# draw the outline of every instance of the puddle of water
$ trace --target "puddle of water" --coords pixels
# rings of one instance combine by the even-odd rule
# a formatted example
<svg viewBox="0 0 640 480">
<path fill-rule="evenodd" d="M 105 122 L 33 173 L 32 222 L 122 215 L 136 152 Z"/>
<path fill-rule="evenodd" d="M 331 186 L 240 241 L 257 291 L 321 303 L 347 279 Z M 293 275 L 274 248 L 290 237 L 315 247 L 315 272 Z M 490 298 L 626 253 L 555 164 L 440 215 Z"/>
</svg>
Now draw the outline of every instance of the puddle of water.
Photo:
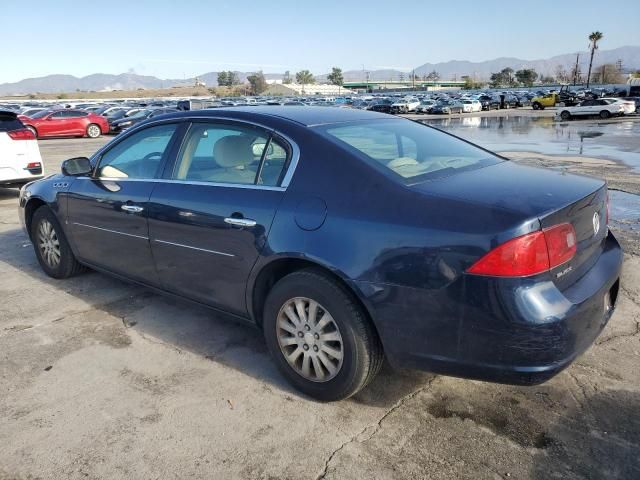
<svg viewBox="0 0 640 480">
<path fill-rule="evenodd" d="M 609 190 L 610 208 L 610 223 L 615 227 L 626 230 L 631 230 L 636 231 L 640 229 L 640 195 L 629 194 L 625 192 Z"/>
<path fill-rule="evenodd" d="M 423 120 L 428 124 L 447 131 L 493 151 L 529 151 L 551 155 L 563 155 L 597 157 L 620 161 L 640 172 L 640 122 L 632 121 L 605 123 L 596 121 L 556 122 L 551 118 L 513 117 L 496 117 L 447 118 Z"/>
</svg>

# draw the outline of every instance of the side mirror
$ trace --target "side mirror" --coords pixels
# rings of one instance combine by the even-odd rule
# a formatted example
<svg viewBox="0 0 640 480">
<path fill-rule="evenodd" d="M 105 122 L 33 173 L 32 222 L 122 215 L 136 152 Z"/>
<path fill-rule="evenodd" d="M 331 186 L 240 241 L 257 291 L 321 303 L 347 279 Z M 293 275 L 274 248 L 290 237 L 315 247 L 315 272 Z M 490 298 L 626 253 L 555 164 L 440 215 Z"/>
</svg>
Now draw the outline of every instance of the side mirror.
<svg viewBox="0 0 640 480">
<path fill-rule="evenodd" d="M 61 166 L 61 170 L 64 176 L 75 176 L 86 175 L 91 173 L 93 169 L 89 159 L 85 157 L 76 157 L 64 161 Z"/>
</svg>

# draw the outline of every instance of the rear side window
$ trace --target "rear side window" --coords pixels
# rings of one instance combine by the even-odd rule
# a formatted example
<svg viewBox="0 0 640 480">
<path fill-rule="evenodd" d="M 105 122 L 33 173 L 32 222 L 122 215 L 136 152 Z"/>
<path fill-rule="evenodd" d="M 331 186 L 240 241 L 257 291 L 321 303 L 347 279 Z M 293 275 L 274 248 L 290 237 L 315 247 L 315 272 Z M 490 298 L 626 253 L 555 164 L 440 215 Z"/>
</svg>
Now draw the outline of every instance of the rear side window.
<svg viewBox="0 0 640 480">
<path fill-rule="evenodd" d="M 193 123 L 187 134 L 173 174 L 174 179 L 188 181 L 246 185 L 277 186 L 287 161 L 287 151 L 283 144 L 271 136 L 270 133 L 253 127 L 219 123 Z"/>
<path fill-rule="evenodd" d="M 488 152 L 438 130 L 415 122 L 400 120 L 381 120 L 375 121 L 323 126 L 318 128 L 367 160 L 375 166 L 406 184 L 416 183 L 431 178 L 437 178 L 468 170 L 499 163 L 504 160 Z"/>
<path fill-rule="evenodd" d="M 20 120 L 13 114 L 0 112 L 0 132 L 6 132 L 21 129 L 25 127 Z"/>
</svg>

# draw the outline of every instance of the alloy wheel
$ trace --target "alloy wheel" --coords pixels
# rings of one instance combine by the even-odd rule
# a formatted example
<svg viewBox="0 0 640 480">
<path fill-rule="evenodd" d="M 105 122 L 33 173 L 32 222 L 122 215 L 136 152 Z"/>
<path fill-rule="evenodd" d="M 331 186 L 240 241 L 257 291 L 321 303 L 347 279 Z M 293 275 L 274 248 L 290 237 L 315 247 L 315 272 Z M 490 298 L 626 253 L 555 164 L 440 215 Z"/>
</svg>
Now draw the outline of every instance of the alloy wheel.
<svg viewBox="0 0 640 480">
<path fill-rule="evenodd" d="M 38 245 L 42 257 L 51 268 L 56 268 L 59 266 L 61 257 L 60 244 L 55 230 L 52 224 L 48 220 L 44 219 L 40 222 L 38 229 Z"/>
<path fill-rule="evenodd" d="M 87 132 L 89 137 L 94 138 L 95 138 L 99 137 L 101 132 L 99 127 L 95 125 L 90 125 Z"/>
<path fill-rule="evenodd" d="M 342 366 L 344 354 L 344 343 L 338 326 L 329 312 L 321 305 L 312 299 L 304 297 L 296 297 L 285 302 L 278 314 L 276 324 L 276 332 L 279 346 L 281 352 L 291 367 L 300 375 L 308 380 L 316 382 L 326 382 L 334 378 L 339 372 Z"/>
</svg>

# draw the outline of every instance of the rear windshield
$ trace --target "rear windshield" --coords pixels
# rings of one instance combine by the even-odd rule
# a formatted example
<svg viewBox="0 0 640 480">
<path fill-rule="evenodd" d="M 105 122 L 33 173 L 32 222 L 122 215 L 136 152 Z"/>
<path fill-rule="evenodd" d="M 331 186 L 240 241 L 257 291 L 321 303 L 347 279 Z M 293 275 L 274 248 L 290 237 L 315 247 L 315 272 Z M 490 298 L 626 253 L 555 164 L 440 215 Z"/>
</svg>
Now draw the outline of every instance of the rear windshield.
<svg viewBox="0 0 640 480">
<path fill-rule="evenodd" d="M 335 124 L 318 127 L 327 134 L 362 156 L 377 167 L 407 184 L 414 184 L 428 179 L 444 177 L 460 172 L 500 163 L 503 159 L 441 131 L 416 122 L 395 119 Z"/>
<path fill-rule="evenodd" d="M 25 128 L 21 121 L 17 119 L 16 115 L 12 113 L 8 113 L 0 112 L 0 132 L 6 132 L 20 129 Z"/>
</svg>

